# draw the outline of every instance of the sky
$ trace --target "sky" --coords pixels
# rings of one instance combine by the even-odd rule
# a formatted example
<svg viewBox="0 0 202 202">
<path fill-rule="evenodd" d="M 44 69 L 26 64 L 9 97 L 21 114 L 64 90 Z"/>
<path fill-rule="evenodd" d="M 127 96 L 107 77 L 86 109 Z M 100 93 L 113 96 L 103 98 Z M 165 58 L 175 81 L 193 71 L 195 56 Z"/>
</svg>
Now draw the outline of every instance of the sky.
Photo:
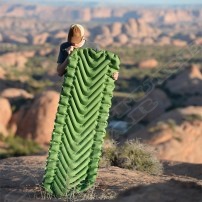
<svg viewBox="0 0 202 202">
<path fill-rule="evenodd" d="M 137 3 L 152 4 L 201 4 L 202 2 L 201 0 L 128 0 L 131 2 Z"/>
<path fill-rule="evenodd" d="M 75 1 L 71 0 L 26 0 L 26 2 L 34 2 L 32 3 L 39 2 L 43 3 L 47 2 L 50 3 L 63 2 L 63 3 L 72 1 L 75 2 L 85 3 L 91 1 L 97 2 L 98 3 L 102 3 L 106 4 L 110 2 L 110 4 L 113 4 L 113 2 L 117 4 L 117 3 L 128 4 L 126 3 L 139 4 L 147 4 L 145 5 L 153 4 L 170 5 L 174 4 L 174 5 L 178 4 L 176 5 L 193 4 L 202 4 L 202 0 L 109 0 L 74 0 Z M 23 2 L 25 2 L 25 0 L 18 0 L 18 3 Z M 8 1 L 12 2 L 12 0 L 10 0 Z"/>
<path fill-rule="evenodd" d="M 124 2 L 125 4 L 125 2 L 142 4 L 202 4 L 202 0 L 117 0 L 120 2 Z M 103 2 L 107 2 L 105 3 L 109 2 L 108 0 L 94 0 L 92 1 Z M 88 1 L 90 0 L 75 0 L 75 2 L 78 1 L 83 2 Z M 110 0 L 111 3 L 112 2 L 116 2 L 118 1 L 116 0 Z M 69 0 L 63 0 L 64 2 L 67 1 L 66 2 Z M 48 0 L 50 1 L 52 1 L 50 0 Z M 55 0 L 52 0 L 53 1 Z"/>
<path fill-rule="evenodd" d="M 181 5 L 186 4 L 201 4 L 202 2 L 202 0 L 129 0 L 127 1 L 136 3 L 149 4 L 176 4 L 180 5 L 181 3 Z"/>
</svg>

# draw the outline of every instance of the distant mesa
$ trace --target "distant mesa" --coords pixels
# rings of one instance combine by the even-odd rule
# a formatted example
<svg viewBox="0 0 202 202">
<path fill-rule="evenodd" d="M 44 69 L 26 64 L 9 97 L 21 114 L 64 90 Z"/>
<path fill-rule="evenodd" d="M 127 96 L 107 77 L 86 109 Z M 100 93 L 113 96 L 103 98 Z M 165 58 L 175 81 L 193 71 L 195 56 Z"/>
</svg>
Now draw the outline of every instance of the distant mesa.
<svg viewBox="0 0 202 202">
<path fill-rule="evenodd" d="M 163 8 L 155 7 L 151 9 L 142 6 L 138 8 L 132 6 L 130 7 L 118 7 L 114 8 L 101 6 L 97 7 L 73 7 L 65 6 L 58 8 L 59 7 L 37 5 L 33 6 L 25 5 L 7 5 L 0 5 L 0 28 L 1 32 L 0 37 L 0 42 L 3 43 L 27 44 L 40 45 L 48 44 L 57 45 L 62 42 L 66 41 L 69 25 L 73 22 L 79 22 L 85 25 L 87 32 L 86 36 L 90 41 L 100 42 L 101 46 L 105 47 L 113 45 L 120 46 L 124 45 L 131 46 L 140 44 L 147 45 L 171 45 L 181 47 L 187 46 L 191 42 L 200 45 L 202 42 L 200 28 L 200 18 L 202 15 L 202 10 L 199 8 Z"/>
</svg>

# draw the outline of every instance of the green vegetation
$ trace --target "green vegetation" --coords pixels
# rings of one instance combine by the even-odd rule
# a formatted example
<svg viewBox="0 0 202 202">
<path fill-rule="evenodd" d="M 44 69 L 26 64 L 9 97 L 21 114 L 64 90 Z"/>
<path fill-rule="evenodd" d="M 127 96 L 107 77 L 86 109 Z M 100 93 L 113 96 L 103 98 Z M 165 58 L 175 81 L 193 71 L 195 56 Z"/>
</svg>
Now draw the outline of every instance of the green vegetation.
<svg viewBox="0 0 202 202">
<path fill-rule="evenodd" d="M 158 121 L 155 126 L 151 127 L 150 127 L 148 131 L 152 133 L 161 131 L 162 130 L 166 128 L 173 129 L 171 130 L 176 131 L 177 124 L 175 120 L 171 119 L 169 119 L 165 121 Z M 202 116 L 198 114 L 188 114 L 190 115 L 185 115 L 183 118 L 184 121 L 192 122 L 195 121 L 202 121 Z"/>
<path fill-rule="evenodd" d="M 158 159 L 156 158 L 154 149 L 149 146 L 145 144 L 140 143 L 138 140 L 128 141 L 127 141 L 121 146 L 117 146 L 113 142 L 111 148 L 104 148 L 103 151 L 102 158 L 100 162 L 100 167 L 105 166 L 103 165 L 110 166 L 108 165 L 114 166 L 118 166 L 118 167 L 127 169 L 140 171 L 145 172 L 149 174 L 153 174 L 155 175 L 162 174 L 163 169 L 162 165 Z"/>
<path fill-rule="evenodd" d="M 150 45 L 146 46 L 142 45 L 138 45 L 133 47 L 110 47 L 110 50 L 117 54 L 121 58 L 120 79 L 116 83 L 116 90 L 120 92 L 125 92 L 130 93 L 136 88 L 143 85 L 143 83 L 146 79 L 150 79 L 154 85 L 164 90 L 162 85 L 169 77 L 174 75 L 182 70 L 186 65 L 191 64 L 199 64 L 202 69 L 200 54 L 196 54 L 192 55 L 191 54 L 189 49 L 185 47 L 176 47 L 171 45 L 163 46 L 158 46 Z M 160 63 L 156 68 L 148 69 L 141 69 L 138 67 L 138 63 L 147 59 L 151 59 L 152 58 L 156 59 Z"/>
<path fill-rule="evenodd" d="M 4 137 L 4 136 L 0 134 L 0 142 L 5 146 L 1 146 L 0 149 L 0 158 L 5 158 L 14 156 L 18 156 L 29 155 L 38 153 L 42 151 L 42 148 L 35 142 L 31 140 L 27 140 L 22 138 L 18 136 L 12 136 Z"/>
<path fill-rule="evenodd" d="M 189 64 L 193 63 L 200 64 L 201 59 L 199 54 L 191 55 L 187 48 L 177 47 L 170 45 L 165 46 L 145 45 L 137 45 L 133 47 L 110 47 L 106 49 L 115 53 L 119 56 L 121 60 L 120 77 L 116 84 L 116 91 L 121 92 L 127 93 L 131 93 L 137 86 L 141 86 L 144 80 L 148 79 L 164 81 L 167 77 L 167 76 L 175 74 L 177 69 L 179 65 L 186 61 Z M 7 80 L 18 80 L 23 83 L 24 89 L 34 94 L 39 92 L 47 88 L 51 88 L 55 89 L 62 84 L 53 83 L 49 77 L 47 76 L 49 72 L 55 73 L 57 52 L 52 51 L 55 52 L 48 56 L 36 56 L 28 59 L 26 66 L 23 70 L 19 70 L 15 68 L 9 70 Z M 137 66 L 139 62 L 151 58 L 155 58 L 159 63 L 159 67 L 152 69 L 141 69 Z M 44 47 L 40 45 L 33 46 L 25 45 L 20 45 L 15 48 L 11 51 L 28 51 L 32 50 L 39 51 L 45 48 L 50 48 L 54 49 L 56 47 L 49 45 Z M 168 67 L 174 66 L 173 70 L 168 72 Z M 162 88 L 162 82 L 159 87 Z M 116 100 L 116 94 L 115 97 Z"/>
<path fill-rule="evenodd" d="M 174 131 L 176 129 L 177 123 L 176 124 L 175 120 L 171 119 L 168 119 L 166 123 L 168 126 L 170 128 Z"/>
<path fill-rule="evenodd" d="M 186 115 L 185 118 L 185 120 L 190 122 L 198 120 L 198 121 L 202 121 L 202 116 L 198 114 L 189 114 L 191 115 Z"/>
<path fill-rule="evenodd" d="M 11 81 L 11 85 L 16 88 L 22 88 L 31 93 L 34 94 L 42 92 L 46 88 L 51 87 L 54 85 L 58 85 L 57 83 L 55 84 L 45 76 L 43 75 L 46 73 L 44 69 L 39 68 L 35 68 L 35 70 L 32 70 L 32 69 L 28 67 L 27 69 L 23 70 L 23 72 L 11 67 L 9 72 L 6 77 L 7 80 Z"/>
<path fill-rule="evenodd" d="M 178 47 L 171 45 L 162 46 L 148 45 L 137 45 L 133 47 L 122 47 L 124 46 L 118 47 L 110 47 L 110 50 L 114 52 L 119 55 L 122 59 L 122 63 L 127 64 L 130 62 L 130 64 L 133 63 L 137 63 L 143 60 L 154 58 L 158 60 L 161 64 L 167 64 L 173 59 L 179 56 L 179 54 L 183 56 L 184 60 L 181 57 L 180 60 L 181 62 L 187 59 L 188 59 L 188 57 L 192 58 L 192 60 L 200 59 L 199 55 L 192 56 L 188 48 Z"/>
<path fill-rule="evenodd" d="M 116 97 L 129 98 L 136 100 L 137 100 L 144 97 L 145 93 L 144 95 L 144 92 L 129 93 L 119 92 L 116 91 L 112 94 Z"/>
<path fill-rule="evenodd" d="M 169 119 L 165 121 L 158 121 L 156 125 L 156 126 L 151 127 L 149 128 L 149 132 L 151 132 L 151 133 L 160 131 L 166 128 L 169 128 L 173 130 L 174 131 L 175 131 L 177 124 L 175 121 L 176 120 L 170 119 Z"/>
<path fill-rule="evenodd" d="M 107 139 L 106 141 L 105 139 L 104 147 L 102 151 L 102 158 L 100 159 L 99 166 L 102 167 L 108 167 L 112 165 L 115 160 L 115 156 L 117 149 L 117 143 L 113 140 Z"/>
</svg>

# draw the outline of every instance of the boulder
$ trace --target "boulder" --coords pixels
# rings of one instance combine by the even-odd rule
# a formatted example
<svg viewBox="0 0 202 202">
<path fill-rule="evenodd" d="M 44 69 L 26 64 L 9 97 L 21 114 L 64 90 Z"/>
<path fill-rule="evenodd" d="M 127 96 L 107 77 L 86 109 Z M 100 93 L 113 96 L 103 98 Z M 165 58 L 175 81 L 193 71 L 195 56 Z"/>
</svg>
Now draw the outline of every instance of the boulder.
<svg viewBox="0 0 202 202">
<path fill-rule="evenodd" d="M 12 113 L 11 107 L 9 101 L 7 99 L 0 97 L 0 123 L 1 125 L 6 127 L 10 119 L 11 119 Z"/>
<path fill-rule="evenodd" d="M 196 107 L 190 106 L 185 108 L 175 109 L 169 112 L 165 113 L 156 119 L 145 128 L 134 133 L 130 133 L 128 130 L 127 139 L 133 139 L 140 138 L 144 142 L 149 144 L 155 147 L 157 151 L 159 158 L 167 160 L 187 162 L 194 163 L 202 163 L 202 155 L 201 157 L 202 149 L 202 133 L 201 135 L 202 127 L 202 107 Z"/>
<path fill-rule="evenodd" d="M 48 56 L 52 54 L 53 54 L 53 52 L 52 48 L 46 47 L 48 48 L 45 48 L 38 50 L 36 54 L 40 56 L 44 56 L 42 57 L 47 56 Z"/>
<path fill-rule="evenodd" d="M 162 37 L 158 40 L 158 43 L 161 45 L 170 45 L 171 44 L 171 40 L 169 36 L 164 36 Z"/>
<path fill-rule="evenodd" d="M 144 37 L 142 40 L 142 44 L 149 45 L 154 44 L 154 42 L 155 42 L 153 38 L 149 37 Z"/>
<path fill-rule="evenodd" d="M 147 22 L 141 20 L 137 20 L 138 30 L 137 36 L 142 37 L 156 38 L 156 36 L 157 36 L 162 32 L 160 31 L 156 28 L 152 27 L 149 23 L 145 23 Z"/>
<path fill-rule="evenodd" d="M 111 37 L 112 35 L 114 37 L 119 35 L 120 33 L 121 35 L 122 25 L 120 22 L 114 22 L 116 23 L 112 23 L 110 26 Z"/>
<path fill-rule="evenodd" d="M 155 59 L 150 59 L 146 60 L 139 62 L 138 66 L 140 67 L 138 68 L 144 69 L 148 69 L 146 68 L 150 69 L 155 68 L 158 66 L 158 61 Z"/>
<path fill-rule="evenodd" d="M 140 20 L 148 23 L 152 23 L 156 21 L 157 19 L 157 15 L 159 14 L 156 14 L 154 10 L 147 10 L 149 11 L 144 12 L 146 11 L 141 12 L 141 17 L 139 18 Z"/>
<path fill-rule="evenodd" d="M 6 53 L 0 56 L 0 64 L 3 66 L 11 67 L 12 66 L 18 67 L 22 68 L 20 67 L 25 67 L 26 62 L 28 61 L 27 57 L 22 54 L 23 53 L 17 52 L 12 52 L 10 53 Z"/>
<path fill-rule="evenodd" d="M 136 38 L 132 38 L 131 40 L 130 38 L 130 43 L 127 44 L 127 46 L 132 47 L 134 47 L 134 45 L 141 45 L 141 43 L 142 43 L 140 39 Z"/>
<path fill-rule="evenodd" d="M 184 102 L 186 103 L 182 103 L 186 106 L 202 106 L 202 96 L 199 96 L 195 95 L 197 96 L 188 97 L 186 101 Z"/>
<path fill-rule="evenodd" d="M 21 51 L 20 54 L 28 58 L 31 58 L 35 56 L 36 52 L 34 51 Z"/>
<path fill-rule="evenodd" d="M 6 14 L 6 16 L 11 17 L 22 17 L 22 19 L 25 15 L 25 9 L 22 8 L 24 7 L 13 6 L 13 7 L 9 9 L 9 10 Z"/>
<path fill-rule="evenodd" d="M 186 41 L 178 39 L 174 39 L 174 41 L 173 39 L 171 43 L 175 46 L 180 47 L 184 47 L 188 45 L 188 43 Z"/>
<path fill-rule="evenodd" d="M 128 36 L 125 34 L 121 34 L 116 37 L 115 38 L 115 42 L 116 42 L 122 45 L 126 44 L 128 41 Z"/>
<path fill-rule="evenodd" d="M 42 45 L 46 43 L 49 36 L 49 33 L 45 32 L 44 33 L 38 34 L 33 36 L 32 41 L 33 44 L 36 45 Z"/>
<path fill-rule="evenodd" d="M 0 135 L 7 136 L 9 135 L 7 128 L 5 126 L 1 125 L 1 122 L 0 124 Z M 1 144 L 1 139 L 0 142 Z"/>
<path fill-rule="evenodd" d="M 3 39 L 5 43 L 6 42 L 10 43 L 23 44 L 27 44 L 28 42 L 28 38 L 26 36 L 18 35 L 20 34 L 15 34 L 11 33 L 13 34 L 8 34 L 4 35 Z"/>
<path fill-rule="evenodd" d="M 51 138 L 52 130 L 53 130 L 55 117 L 59 100 L 59 95 L 57 92 L 53 91 L 46 91 L 36 97 L 31 105 L 23 108 L 15 115 L 13 123 L 16 123 L 17 127 L 17 131 L 16 134 L 24 138 L 31 139 L 39 143 L 40 144 L 49 144 Z"/>
<path fill-rule="evenodd" d="M 111 34 L 110 30 L 108 26 L 102 26 L 101 29 L 102 34 L 107 37 L 110 36 L 111 36 Z"/>
<path fill-rule="evenodd" d="M 0 42 L 4 41 L 3 40 L 3 36 L 0 32 Z"/>
<path fill-rule="evenodd" d="M 126 27 L 127 32 L 128 30 L 127 34 L 132 37 L 134 37 L 134 33 L 136 33 L 138 31 L 139 27 L 139 22 L 141 21 L 132 18 L 130 19 L 129 19 L 127 24 Z"/>
<path fill-rule="evenodd" d="M 111 17 L 111 8 L 103 7 L 94 7 L 94 9 L 93 7 L 91 11 L 92 13 L 92 17 L 95 18 L 107 18 Z"/>
<path fill-rule="evenodd" d="M 1 66 L 0 69 L 0 79 L 4 79 L 5 77 L 6 72 L 5 71 Z"/>
<path fill-rule="evenodd" d="M 195 44 L 200 45 L 202 45 L 202 37 L 199 37 L 195 39 Z"/>
<path fill-rule="evenodd" d="M 149 112 L 143 119 L 144 121 L 148 121 L 149 122 L 153 121 L 157 118 L 164 113 L 165 113 L 166 109 L 168 109 L 172 104 L 167 95 L 163 91 L 159 89 L 155 89 L 147 96 L 146 97 L 144 100 L 152 100 L 153 104 L 155 102 L 157 103 L 154 109 Z M 143 106 L 147 108 L 148 110 L 148 106 Z"/>
<path fill-rule="evenodd" d="M 163 91 L 159 89 L 155 89 L 147 95 L 145 95 L 137 99 L 133 99 L 133 103 L 135 100 L 135 105 L 130 109 L 129 107 L 128 110 L 125 106 L 125 108 L 120 105 L 119 110 L 117 113 L 125 115 L 125 114 L 127 110 L 127 115 L 125 119 L 131 126 L 130 130 L 129 134 L 130 133 L 135 130 L 132 128 L 137 128 L 137 124 L 139 124 L 141 120 L 142 121 L 148 123 L 149 123 L 155 120 L 160 116 L 165 113 L 165 112 L 172 104 L 168 97 L 167 96 Z"/>
<path fill-rule="evenodd" d="M 17 99 L 21 98 L 28 99 L 33 98 L 33 95 L 29 93 L 23 89 L 13 88 L 8 88 L 4 90 L 0 93 L 0 97 L 1 96 L 8 99 Z"/>
<path fill-rule="evenodd" d="M 67 33 L 64 31 L 58 31 L 54 36 L 55 38 L 59 38 L 64 40 L 65 39 L 67 38 Z"/>
<path fill-rule="evenodd" d="M 26 105 L 22 107 L 16 112 L 13 114 L 11 118 L 9 124 L 8 122 L 8 127 L 12 135 L 13 134 L 17 134 L 18 126 L 19 126 L 23 123 L 20 122 L 25 118 L 23 117 L 27 114 L 26 113 L 30 107 L 32 105 L 28 104 L 30 105 Z"/>
<path fill-rule="evenodd" d="M 202 74 L 198 65 L 192 65 L 188 67 L 183 71 L 181 72 L 173 78 L 172 78 L 167 81 L 165 86 L 171 93 L 176 94 L 183 95 L 188 94 L 186 95 L 192 96 L 200 94 L 202 94 L 202 87 L 201 89 L 202 83 Z"/>
<path fill-rule="evenodd" d="M 91 15 L 91 9 L 89 8 L 82 8 L 80 11 L 80 16 L 79 16 L 81 20 L 82 18 L 82 21 L 86 21 L 86 22 L 90 21 L 92 16 Z"/>
<path fill-rule="evenodd" d="M 137 37 L 137 35 L 139 31 L 139 24 L 138 20 L 133 19 L 129 19 L 129 21 L 123 24 L 122 27 L 122 32 L 119 34 L 123 33 L 126 34 L 131 37 L 134 38 L 132 37 Z"/>
<path fill-rule="evenodd" d="M 100 35 L 98 35 L 95 40 L 95 43 L 99 44 L 101 47 L 105 47 L 110 45 L 113 44 L 113 38 L 111 37 L 107 37 Z"/>
<path fill-rule="evenodd" d="M 25 67 L 28 60 L 28 58 L 34 57 L 35 55 L 35 51 L 22 51 L 18 52 L 11 52 L 3 54 L 0 57 L 0 64 L 3 66 L 11 67 L 11 66 L 19 68 L 23 68 Z"/>
<path fill-rule="evenodd" d="M 166 24 L 175 24 L 177 22 L 191 22 L 193 20 L 191 14 L 190 16 L 190 12 L 187 10 L 181 10 L 183 9 L 175 10 L 169 10 L 171 9 L 167 10 L 163 16 L 162 17 L 162 21 Z"/>
</svg>

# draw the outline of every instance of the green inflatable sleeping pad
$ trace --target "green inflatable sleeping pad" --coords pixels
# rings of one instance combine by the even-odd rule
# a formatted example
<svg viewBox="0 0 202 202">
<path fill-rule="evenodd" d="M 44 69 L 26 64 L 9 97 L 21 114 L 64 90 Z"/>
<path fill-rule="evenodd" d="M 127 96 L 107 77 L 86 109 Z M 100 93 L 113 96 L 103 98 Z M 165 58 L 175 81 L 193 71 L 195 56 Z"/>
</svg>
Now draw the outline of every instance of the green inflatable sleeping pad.
<svg viewBox="0 0 202 202">
<path fill-rule="evenodd" d="M 85 191 L 93 185 L 96 179 L 102 148 L 107 122 L 109 115 L 109 110 L 111 106 L 111 100 L 113 96 L 113 91 L 115 87 L 112 75 L 115 72 L 119 69 L 120 62 L 119 57 L 111 52 L 102 50 L 96 51 L 90 48 L 81 48 L 79 49 L 75 49 L 69 57 L 69 63 L 67 67 L 67 72 L 64 77 L 61 93 L 53 130 L 45 169 L 45 173 L 43 177 L 42 185 L 47 192 L 56 196 L 65 196 L 73 190 L 77 192 Z"/>
</svg>

